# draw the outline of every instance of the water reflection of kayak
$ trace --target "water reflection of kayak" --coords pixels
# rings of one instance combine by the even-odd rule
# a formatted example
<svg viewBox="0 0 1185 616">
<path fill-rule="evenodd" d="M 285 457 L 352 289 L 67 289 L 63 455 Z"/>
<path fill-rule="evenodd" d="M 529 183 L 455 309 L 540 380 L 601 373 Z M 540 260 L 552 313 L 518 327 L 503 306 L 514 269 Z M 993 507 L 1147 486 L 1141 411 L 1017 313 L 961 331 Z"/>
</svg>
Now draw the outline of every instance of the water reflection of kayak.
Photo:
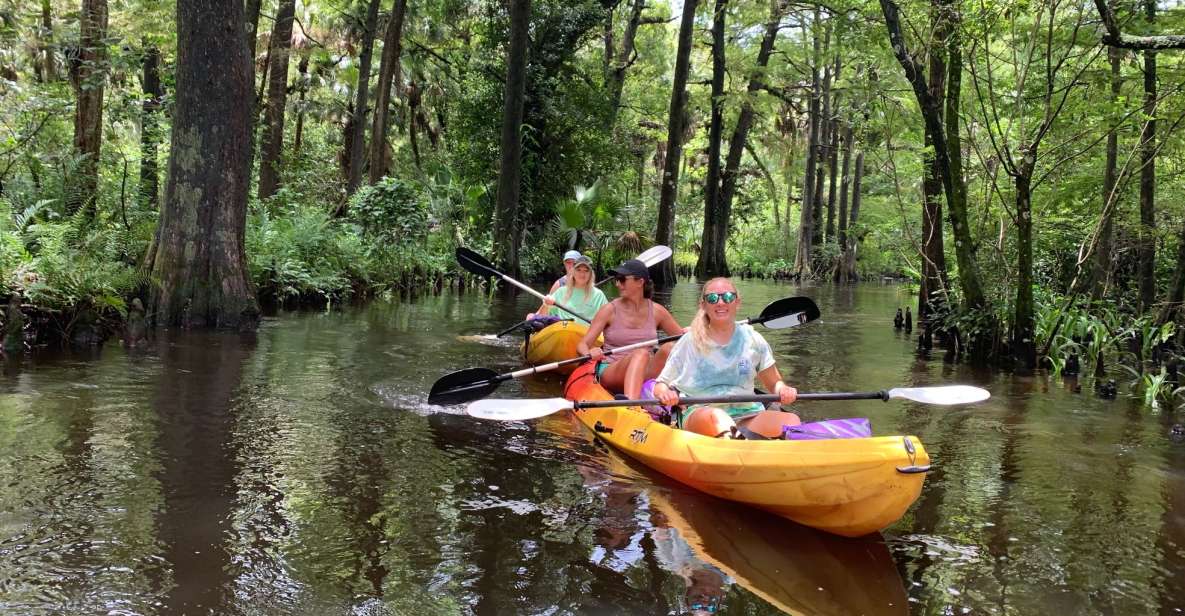
<svg viewBox="0 0 1185 616">
<path fill-rule="evenodd" d="M 642 560 L 637 539 L 643 531 L 652 538 L 654 555 L 666 570 L 683 578 L 685 590 L 675 598 L 688 613 L 696 613 L 694 605 L 701 604 L 700 613 L 719 612 L 740 598 L 728 590 L 733 583 L 785 613 L 814 615 L 869 614 L 908 614 L 907 595 L 890 552 L 879 533 L 849 539 L 802 526 L 763 511 L 706 495 L 671 481 L 598 441 L 569 415 L 556 415 L 543 420 L 539 427 L 562 438 L 555 443 L 580 449 L 579 443 L 594 443 L 595 450 L 573 460 L 586 489 L 602 494 L 606 506 L 597 528 L 597 562 Z"/>
<path fill-rule="evenodd" d="M 888 549 L 878 534 L 856 539 L 843 538 L 791 523 L 771 514 L 699 494 L 678 486 L 660 487 L 649 490 L 653 523 L 676 529 L 698 558 L 718 569 L 744 588 L 785 612 L 792 614 L 908 614 L 907 595 Z"/>
</svg>

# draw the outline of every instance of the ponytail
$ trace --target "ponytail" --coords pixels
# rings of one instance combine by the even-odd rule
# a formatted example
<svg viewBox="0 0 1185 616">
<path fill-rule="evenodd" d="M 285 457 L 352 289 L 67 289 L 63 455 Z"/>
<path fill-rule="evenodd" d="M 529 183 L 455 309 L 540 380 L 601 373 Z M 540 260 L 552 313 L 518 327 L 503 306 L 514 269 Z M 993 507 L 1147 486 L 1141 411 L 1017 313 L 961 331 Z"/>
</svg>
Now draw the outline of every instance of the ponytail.
<svg viewBox="0 0 1185 616">
<path fill-rule="evenodd" d="M 692 341 L 700 355 L 705 355 L 710 352 L 708 332 L 709 318 L 705 309 L 700 307 L 693 318 L 689 327 Z"/>
</svg>

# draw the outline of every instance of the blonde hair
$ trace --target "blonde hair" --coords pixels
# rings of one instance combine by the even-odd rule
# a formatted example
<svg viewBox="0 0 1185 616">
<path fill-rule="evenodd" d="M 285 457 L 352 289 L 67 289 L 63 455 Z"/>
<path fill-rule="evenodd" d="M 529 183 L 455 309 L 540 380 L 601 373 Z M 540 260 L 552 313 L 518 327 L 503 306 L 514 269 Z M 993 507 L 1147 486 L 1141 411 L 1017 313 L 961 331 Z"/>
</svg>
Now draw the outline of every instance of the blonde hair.
<svg viewBox="0 0 1185 616">
<path fill-rule="evenodd" d="M 710 320 L 704 307 L 704 300 L 702 296 L 704 290 L 714 283 L 720 281 L 726 282 L 730 286 L 732 291 L 739 294 L 735 285 L 728 277 L 717 277 L 707 281 L 700 289 L 701 295 L 698 309 L 690 325 L 691 338 L 699 354 L 707 354 L 710 350 L 708 330 Z"/>
<path fill-rule="evenodd" d="M 588 268 L 589 272 L 589 283 L 583 287 L 586 295 L 586 302 L 592 294 L 592 291 L 595 287 L 596 281 L 596 277 L 592 267 L 586 263 L 577 262 L 572 269 L 572 273 L 567 277 L 567 281 L 565 285 L 567 289 L 563 300 L 564 304 L 569 302 L 576 286 L 575 281 L 575 275 L 577 268 L 582 265 Z"/>
</svg>

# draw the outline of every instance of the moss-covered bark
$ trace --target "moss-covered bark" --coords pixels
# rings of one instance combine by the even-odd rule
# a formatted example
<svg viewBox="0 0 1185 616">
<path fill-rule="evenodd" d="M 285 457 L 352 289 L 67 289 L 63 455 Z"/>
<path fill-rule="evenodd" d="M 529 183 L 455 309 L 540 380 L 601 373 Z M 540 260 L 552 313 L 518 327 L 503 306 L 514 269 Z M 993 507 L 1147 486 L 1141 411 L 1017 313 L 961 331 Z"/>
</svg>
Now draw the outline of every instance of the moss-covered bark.
<svg viewBox="0 0 1185 616">
<path fill-rule="evenodd" d="M 180 0 L 177 7 L 178 45 L 175 110 L 165 202 L 161 214 L 151 272 L 158 285 L 150 309 L 158 326 L 253 328 L 259 318 L 253 285 L 247 275 L 244 242 L 251 150 L 252 71 L 246 45 L 229 44 L 243 32 L 243 4 L 235 0 Z M 214 45 L 211 41 L 227 41 L 227 45 Z"/>
</svg>

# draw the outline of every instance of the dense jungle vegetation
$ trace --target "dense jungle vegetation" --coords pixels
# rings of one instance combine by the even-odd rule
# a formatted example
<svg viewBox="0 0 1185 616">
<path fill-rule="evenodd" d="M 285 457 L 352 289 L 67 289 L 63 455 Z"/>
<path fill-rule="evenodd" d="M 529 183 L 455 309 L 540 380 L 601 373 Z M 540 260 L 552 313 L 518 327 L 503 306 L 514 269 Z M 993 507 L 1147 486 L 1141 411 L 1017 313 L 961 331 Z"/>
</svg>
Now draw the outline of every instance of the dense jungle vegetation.
<svg viewBox="0 0 1185 616">
<path fill-rule="evenodd" d="M 4 318 L 8 351 L 32 344 L 94 344 L 114 332 L 175 325 L 251 328 L 263 302 L 325 302 L 440 287 L 459 276 L 451 251 L 462 243 L 489 255 L 509 272 L 529 278 L 555 275 L 561 250 L 576 246 L 604 267 L 658 242 L 675 248 L 675 257 L 655 273 L 670 284 L 677 274 L 771 276 L 830 285 L 907 278 L 923 347 L 937 341 L 952 352 L 1025 370 L 1044 365 L 1059 373 L 1126 365 L 1155 395 L 1173 390 L 1185 275 L 1183 147 L 1185 15 L 1180 3 L 1041 0 L 889 0 L 829 3 L 776 0 L 388 0 L 38 0 L 0 0 L 0 276 L 9 299 Z"/>
</svg>

